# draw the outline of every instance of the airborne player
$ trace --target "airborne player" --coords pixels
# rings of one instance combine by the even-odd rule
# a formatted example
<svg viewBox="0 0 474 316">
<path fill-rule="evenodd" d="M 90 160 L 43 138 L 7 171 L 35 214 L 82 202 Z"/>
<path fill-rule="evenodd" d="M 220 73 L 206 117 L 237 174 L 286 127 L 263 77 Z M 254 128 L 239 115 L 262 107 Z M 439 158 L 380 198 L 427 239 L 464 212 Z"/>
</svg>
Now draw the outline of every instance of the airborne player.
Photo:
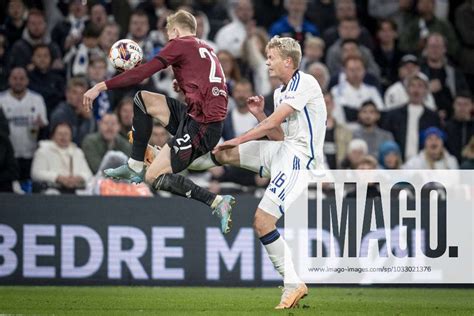
<svg viewBox="0 0 474 316">
<path fill-rule="evenodd" d="M 94 99 L 103 91 L 110 89 L 117 89 L 135 85 L 159 71 L 171 65 L 179 88 L 185 94 L 185 103 L 161 94 L 144 91 L 137 92 L 134 98 L 133 141 L 132 153 L 128 163 L 115 169 L 108 169 L 103 172 L 109 177 L 138 183 L 144 181 L 157 190 L 164 190 L 181 196 L 197 200 L 209 205 L 221 220 L 221 229 L 224 234 L 230 231 L 232 207 L 236 200 L 231 196 L 221 196 L 210 192 L 177 173 L 185 169 L 198 157 L 207 153 L 216 146 L 221 136 L 224 120 L 226 116 L 228 96 L 224 74 L 220 63 L 212 49 L 203 41 L 196 38 L 196 21 L 193 15 L 181 9 L 167 18 L 167 31 L 170 42 L 150 61 L 104 82 L 98 83 L 84 94 L 83 105 L 91 110 Z M 174 137 L 164 146 L 148 168 L 144 167 L 144 157 L 153 126 L 153 118 L 157 119 Z"/>
</svg>

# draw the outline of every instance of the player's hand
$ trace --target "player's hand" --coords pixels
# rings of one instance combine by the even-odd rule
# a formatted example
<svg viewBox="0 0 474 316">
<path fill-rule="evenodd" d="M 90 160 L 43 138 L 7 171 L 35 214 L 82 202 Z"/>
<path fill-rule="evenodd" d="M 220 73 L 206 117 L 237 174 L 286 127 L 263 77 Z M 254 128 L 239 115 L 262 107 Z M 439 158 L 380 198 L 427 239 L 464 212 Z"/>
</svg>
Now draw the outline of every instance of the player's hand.
<svg viewBox="0 0 474 316">
<path fill-rule="evenodd" d="M 224 142 L 224 143 L 219 144 L 213 149 L 212 153 L 215 154 L 221 151 L 222 151 L 233 148 L 241 144 L 240 143 L 237 139 L 238 138 L 236 138 L 229 140 Z"/>
<path fill-rule="evenodd" d="M 263 113 L 264 111 L 264 97 L 260 95 L 261 96 L 253 96 L 248 98 L 247 101 L 247 105 L 249 110 L 254 116 L 257 114 Z"/>
<path fill-rule="evenodd" d="M 83 108 L 88 112 L 92 109 L 94 100 L 97 98 L 100 92 L 94 86 L 84 93 L 83 100 Z"/>
<path fill-rule="evenodd" d="M 173 79 L 172 86 L 173 84 L 173 90 L 177 93 L 181 92 L 181 90 L 176 79 Z"/>
</svg>

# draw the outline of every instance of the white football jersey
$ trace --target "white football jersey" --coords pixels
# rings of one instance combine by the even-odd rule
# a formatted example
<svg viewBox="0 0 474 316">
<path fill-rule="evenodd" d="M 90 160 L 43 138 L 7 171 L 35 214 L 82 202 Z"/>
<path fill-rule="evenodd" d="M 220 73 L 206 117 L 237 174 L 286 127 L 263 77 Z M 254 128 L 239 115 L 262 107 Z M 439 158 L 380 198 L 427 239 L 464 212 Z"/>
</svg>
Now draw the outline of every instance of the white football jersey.
<svg viewBox="0 0 474 316">
<path fill-rule="evenodd" d="M 310 169 L 322 168 L 323 162 L 323 147 L 326 129 L 326 125 L 327 113 L 323 95 L 319 84 L 314 77 L 301 71 L 296 71 L 289 83 L 276 89 L 274 93 L 274 97 L 275 111 L 279 105 L 284 103 L 289 105 L 296 111 L 282 123 L 282 127 L 285 137 L 284 141 L 310 158 L 305 168 Z"/>
<path fill-rule="evenodd" d="M 37 93 L 28 89 L 24 97 L 20 100 L 14 98 L 8 90 L 0 94 L 0 105 L 9 123 L 10 135 L 10 139 L 13 146 L 16 158 L 32 158 L 37 146 L 37 136 L 38 130 L 36 120 L 40 120 L 47 126 L 48 122 L 45 103 L 43 97 Z"/>
</svg>

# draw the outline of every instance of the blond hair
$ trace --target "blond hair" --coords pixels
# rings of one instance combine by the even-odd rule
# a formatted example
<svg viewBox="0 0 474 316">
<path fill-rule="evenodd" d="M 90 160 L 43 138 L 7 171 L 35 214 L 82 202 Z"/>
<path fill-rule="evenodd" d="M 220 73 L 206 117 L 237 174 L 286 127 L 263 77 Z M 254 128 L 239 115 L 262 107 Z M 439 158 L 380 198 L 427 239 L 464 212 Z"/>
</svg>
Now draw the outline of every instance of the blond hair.
<svg viewBox="0 0 474 316">
<path fill-rule="evenodd" d="M 295 68 L 298 68 L 301 60 L 302 54 L 300 45 L 297 41 L 292 38 L 286 37 L 282 37 L 274 36 L 268 43 L 266 47 L 266 52 L 270 49 L 274 49 L 278 51 L 280 55 L 283 59 L 290 58 L 293 62 Z"/>
<path fill-rule="evenodd" d="M 176 26 L 190 31 L 191 33 L 196 34 L 197 23 L 195 18 L 192 14 L 187 11 L 183 10 L 178 10 L 177 12 L 167 17 L 167 27 L 168 29 Z"/>
</svg>

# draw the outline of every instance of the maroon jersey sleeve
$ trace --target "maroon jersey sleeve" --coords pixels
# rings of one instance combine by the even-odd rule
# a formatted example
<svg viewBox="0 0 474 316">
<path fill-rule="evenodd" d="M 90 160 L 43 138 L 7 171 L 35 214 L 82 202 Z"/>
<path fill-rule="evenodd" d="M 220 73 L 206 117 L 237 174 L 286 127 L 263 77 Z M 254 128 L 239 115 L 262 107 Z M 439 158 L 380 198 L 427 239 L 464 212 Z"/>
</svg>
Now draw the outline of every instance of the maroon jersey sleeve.
<svg viewBox="0 0 474 316">
<path fill-rule="evenodd" d="M 106 81 L 105 83 L 108 89 L 113 89 L 126 87 L 137 84 L 159 71 L 167 67 L 171 64 L 178 63 L 180 55 L 186 50 L 182 48 L 182 41 L 170 40 L 161 50 L 157 56 L 148 62 L 125 72 Z"/>
<path fill-rule="evenodd" d="M 156 57 L 159 60 L 165 65 L 165 68 L 170 65 L 171 65 L 175 64 L 179 62 L 183 54 L 186 50 L 186 47 L 183 47 L 183 42 L 178 39 L 174 39 L 170 41 L 160 50 L 160 51 Z"/>
<path fill-rule="evenodd" d="M 107 89 L 114 89 L 126 87 L 130 86 L 135 85 L 141 82 L 145 79 L 148 78 L 158 71 L 167 67 L 158 59 L 154 57 L 152 60 L 144 64 L 138 66 L 130 70 L 124 72 L 110 79 L 105 81 Z"/>
</svg>

